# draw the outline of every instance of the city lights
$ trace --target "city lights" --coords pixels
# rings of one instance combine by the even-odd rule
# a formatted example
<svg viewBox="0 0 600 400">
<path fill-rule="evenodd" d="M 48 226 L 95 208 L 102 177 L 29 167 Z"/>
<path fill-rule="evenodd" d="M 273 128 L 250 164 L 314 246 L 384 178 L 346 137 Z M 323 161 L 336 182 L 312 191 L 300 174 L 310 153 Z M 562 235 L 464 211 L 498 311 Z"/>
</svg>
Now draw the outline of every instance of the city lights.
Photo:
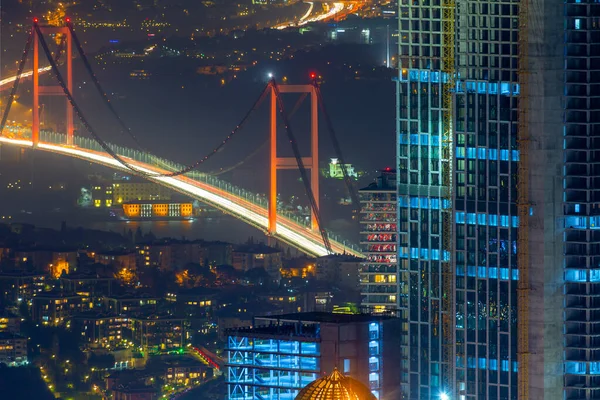
<svg viewBox="0 0 600 400">
<path fill-rule="evenodd" d="M 266 230 L 268 226 L 267 212 L 264 208 L 246 201 L 225 191 L 200 182 L 194 181 L 184 176 L 171 177 L 151 176 L 160 174 L 157 170 L 149 168 L 144 164 L 128 159 L 127 161 L 135 166 L 140 172 L 148 174 L 150 179 L 196 198 L 214 205 L 224 211 L 240 218 L 261 229 Z M 319 233 L 280 217 L 277 224 L 277 231 L 278 237 L 287 243 L 291 243 L 310 254 L 316 256 L 323 256 L 329 253 L 323 244 Z M 39 143 L 37 149 L 52 152 L 90 161 L 113 168 L 121 170 L 127 170 L 117 161 L 108 155 L 89 150 L 45 143 Z M 0 142 L 19 146 L 32 147 L 32 142 L 28 140 L 0 137 Z M 337 253 L 349 253 L 359 256 L 360 254 L 339 243 L 332 242 L 333 250 Z"/>
</svg>

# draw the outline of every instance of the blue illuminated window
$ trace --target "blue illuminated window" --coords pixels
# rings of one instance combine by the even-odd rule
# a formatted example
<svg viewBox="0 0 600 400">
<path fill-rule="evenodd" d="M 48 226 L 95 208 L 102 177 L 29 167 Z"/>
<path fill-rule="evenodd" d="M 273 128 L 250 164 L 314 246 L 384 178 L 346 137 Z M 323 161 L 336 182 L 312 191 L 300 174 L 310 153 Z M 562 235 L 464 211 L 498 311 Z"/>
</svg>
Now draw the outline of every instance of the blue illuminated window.
<svg viewBox="0 0 600 400">
<path fill-rule="evenodd" d="M 575 18 L 575 29 L 577 30 L 581 29 L 581 19 L 577 18 L 576 20 Z"/>
<path fill-rule="evenodd" d="M 565 281 L 568 282 L 586 282 L 587 280 L 587 271 L 585 270 L 569 270 L 565 271 Z"/>
<path fill-rule="evenodd" d="M 472 225 L 476 224 L 476 218 L 475 213 L 468 213 L 467 216 L 467 223 Z"/>
<path fill-rule="evenodd" d="M 346 373 L 350 373 L 351 371 L 351 360 L 349 359 L 344 359 L 343 362 L 344 367 L 343 368 L 343 372 Z"/>
<path fill-rule="evenodd" d="M 498 216 L 496 215 L 489 215 L 489 226 L 497 226 L 498 224 Z"/>
</svg>

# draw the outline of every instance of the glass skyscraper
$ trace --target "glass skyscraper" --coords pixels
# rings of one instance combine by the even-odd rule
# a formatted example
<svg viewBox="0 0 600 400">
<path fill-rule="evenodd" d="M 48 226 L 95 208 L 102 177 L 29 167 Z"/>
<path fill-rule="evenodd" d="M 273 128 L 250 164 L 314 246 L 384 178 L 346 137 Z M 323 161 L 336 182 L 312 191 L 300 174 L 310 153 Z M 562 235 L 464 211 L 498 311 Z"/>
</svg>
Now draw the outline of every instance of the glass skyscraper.
<svg viewBox="0 0 600 400">
<path fill-rule="evenodd" d="M 454 0 L 454 74 L 444 73 L 443 5 L 441 0 L 399 0 L 399 73 L 397 81 L 398 287 L 407 286 L 407 294 L 399 293 L 397 305 L 405 321 L 401 385 L 406 399 L 438 399 L 451 392 L 453 399 L 600 399 L 600 219 L 600 178 L 600 76 L 600 2 L 596 0 L 479 0 Z M 452 82 L 452 189 L 444 187 L 443 90 L 446 82 Z M 442 269 L 444 262 L 451 262 L 453 272 L 451 333 L 452 353 L 444 358 L 444 290 Z M 452 232 L 451 251 L 444 251 L 445 232 Z M 444 215 L 452 215 L 452 230 L 443 230 Z M 448 387 L 442 373 L 450 371 Z"/>
</svg>

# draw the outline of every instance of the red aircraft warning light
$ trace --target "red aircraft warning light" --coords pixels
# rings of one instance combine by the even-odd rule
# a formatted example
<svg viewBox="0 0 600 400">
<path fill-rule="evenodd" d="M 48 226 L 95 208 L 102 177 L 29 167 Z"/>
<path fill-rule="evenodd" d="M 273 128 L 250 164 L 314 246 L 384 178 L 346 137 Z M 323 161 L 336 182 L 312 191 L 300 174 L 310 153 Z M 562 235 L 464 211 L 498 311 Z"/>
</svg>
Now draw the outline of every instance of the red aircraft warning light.
<svg viewBox="0 0 600 400">
<path fill-rule="evenodd" d="M 66 23 L 70 23 L 71 22 L 71 18 L 70 17 L 66 17 L 65 20 Z"/>
<path fill-rule="evenodd" d="M 316 73 L 312 72 L 310 74 L 310 78 L 314 80 L 316 77 Z"/>
<path fill-rule="evenodd" d="M 39 21 L 40 20 L 36 17 L 35 18 L 34 16 L 33 21 L 36 25 Z"/>
</svg>

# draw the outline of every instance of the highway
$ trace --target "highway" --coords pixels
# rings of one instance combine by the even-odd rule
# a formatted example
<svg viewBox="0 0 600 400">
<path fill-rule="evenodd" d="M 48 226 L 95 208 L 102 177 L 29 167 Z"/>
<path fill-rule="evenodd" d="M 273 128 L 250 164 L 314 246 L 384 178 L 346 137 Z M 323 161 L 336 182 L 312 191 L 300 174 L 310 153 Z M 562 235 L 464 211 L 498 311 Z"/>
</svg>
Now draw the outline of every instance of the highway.
<svg viewBox="0 0 600 400">
<path fill-rule="evenodd" d="M 145 178 L 211 205 L 266 232 L 268 227 L 268 218 L 266 209 L 234 194 L 206 183 L 194 180 L 183 175 L 174 177 L 152 176 L 171 172 L 125 157 L 121 157 L 128 163 L 140 172 L 147 174 Z M 276 238 L 313 256 L 323 256 L 328 254 L 319 233 L 282 216 L 278 216 L 277 231 Z M 39 143 L 37 149 L 43 151 L 69 156 L 120 170 L 132 172 L 107 154 L 91 150 L 70 146 L 45 143 Z M 0 143 L 24 147 L 32 147 L 31 140 L 11 138 L 0 136 Z M 360 253 L 332 240 L 331 245 L 335 253 L 344 253 L 361 257 Z"/>
</svg>

